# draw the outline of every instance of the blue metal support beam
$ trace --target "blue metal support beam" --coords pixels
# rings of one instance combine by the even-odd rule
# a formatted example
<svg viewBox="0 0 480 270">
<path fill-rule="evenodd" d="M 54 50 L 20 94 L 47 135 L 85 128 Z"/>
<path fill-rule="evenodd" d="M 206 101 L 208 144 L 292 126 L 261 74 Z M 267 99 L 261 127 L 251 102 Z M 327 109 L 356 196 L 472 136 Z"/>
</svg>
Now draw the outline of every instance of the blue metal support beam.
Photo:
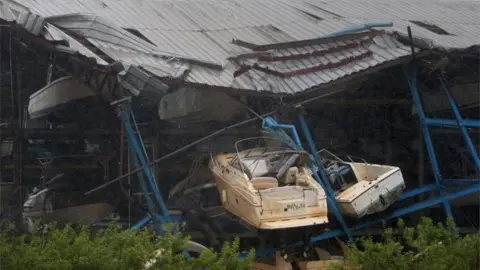
<svg viewBox="0 0 480 270">
<path fill-rule="evenodd" d="M 454 99 L 454 98 L 448 89 L 442 77 L 440 77 L 440 81 L 444 92 L 447 96 L 455 116 L 457 124 L 460 130 L 464 140 L 476 166 L 477 172 L 480 172 L 480 159 L 476 149 L 471 139 L 467 129 L 464 124 L 464 121 L 458 108 Z M 480 121 L 476 121 L 479 122 L 480 124 Z"/>
<path fill-rule="evenodd" d="M 397 202 L 414 196 L 428 192 L 436 189 L 438 187 L 434 184 L 430 184 L 432 185 L 427 185 L 422 187 L 411 190 L 408 191 L 403 193 L 397 198 Z"/>
<path fill-rule="evenodd" d="M 156 212 L 155 208 L 155 204 L 153 202 L 152 198 L 150 197 L 148 188 L 145 181 L 144 176 L 142 172 L 138 172 L 137 175 L 139 179 L 141 189 L 144 194 L 145 200 L 146 200 L 148 209 L 151 215 Z M 153 217 L 155 228 L 158 234 L 163 234 L 163 231 L 161 227 L 161 220 L 157 218 L 159 217 L 155 215 Z M 134 156 L 132 152 L 132 160 L 135 167 L 138 168 L 139 164 L 138 160 L 135 155 Z M 137 225 L 141 224 L 140 227 L 146 224 L 148 221 L 144 223 L 140 222 L 145 220 L 145 218 L 135 224 Z M 127 137 L 129 142 L 129 146 L 130 144 L 131 146 L 130 137 Z M 150 217 L 149 220 L 151 219 Z"/>
<path fill-rule="evenodd" d="M 447 185 L 467 185 L 476 184 L 480 183 L 480 179 L 443 179 L 442 182 L 442 184 Z"/>
<path fill-rule="evenodd" d="M 150 216 L 146 216 L 140 220 L 131 227 L 130 230 L 139 229 L 141 228 L 146 224 L 152 220 L 152 218 Z"/>
<path fill-rule="evenodd" d="M 320 157 L 314 143 L 307 125 L 304 116 L 298 113 L 298 118 L 308 146 L 310 151 L 313 156 L 315 161 L 318 168 L 318 172 L 314 172 L 314 176 L 317 181 L 324 189 L 326 193 L 327 199 L 329 205 L 334 211 L 335 215 L 340 223 L 343 229 L 348 237 L 349 241 L 353 241 L 353 237 L 349 228 L 338 206 L 335 196 L 334 192 L 326 175 L 323 168 Z"/>
<path fill-rule="evenodd" d="M 150 187 L 153 191 L 154 196 L 163 214 L 163 217 L 169 222 L 169 217 L 168 210 L 165 204 L 159 189 L 152 171 L 148 164 L 147 158 L 146 158 L 138 141 L 135 136 L 131 123 L 129 115 L 129 109 L 127 106 L 121 113 L 122 120 L 125 121 L 125 130 L 127 134 L 127 137 L 131 146 L 139 159 L 142 167 L 143 167 Z"/>
<path fill-rule="evenodd" d="M 425 120 L 426 124 L 430 126 L 444 127 L 449 128 L 458 128 L 458 122 L 454 120 L 449 119 L 431 118 L 426 117 Z M 463 126 L 468 127 L 476 127 L 476 128 L 480 127 L 480 122 L 479 120 L 467 119 L 463 119 Z"/>
<path fill-rule="evenodd" d="M 281 129 L 290 130 L 293 136 L 294 140 L 294 141 L 300 149 L 303 149 L 303 147 L 298 134 L 294 125 L 280 124 L 276 123 L 275 120 L 274 120 L 270 118 L 265 118 L 262 124 L 262 127 L 265 128 L 277 128 Z"/>
<path fill-rule="evenodd" d="M 167 209 L 153 173 L 151 169 L 148 165 L 148 156 L 138 129 L 135 118 L 128 104 L 119 105 L 119 115 L 121 119 L 125 124 L 125 129 L 129 146 L 133 151 L 133 160 L 135 168 L 143 167 L 143 171 L 148 181 L 145 181 L 144 176 L 140 170 L 138 173 L 141 188 L 147 203 L 150 214 L 139 221 L 134 225 L 132 229 L 136 229 L 141 227 L 148 223 L 151 220 L 153 220 L 157 233 L 163 234 L 162 224 L 167 223 L 172 221 Z M 163 215 L 159 215 L 151 197 L 149 188 L 151 189 L 157 204 L 160 208 Z M 184 253 L 187 259 L 191 257 L 185 249 Z M 132 126 L 131 118 L 134 120 L 135 132 Z M 175 220 L 179 220 L 178 216 Z"/>
<path fill-rule="evenodd" d="M 427 118 L 423 109 L 419 92 L 417 86 L 416 79 L 416 70 L 410 67 L 411 68 L 406 69 L 405 73 L 407 80 L 417 111 L 424 134 L 424 138 L 429 157 L 434 174 L 434 178 L 438 189 L 442 198 L 445 194 L 444 188 L 441 184 L 441 175 L 433 144 L 431 137 L 429 128 L 428 124 L 426 120 Z M 450 204 L 447 199 L 442 201 L 442 202 L 447 215 L 453 218 L 453 215 Z"/>
</svg>

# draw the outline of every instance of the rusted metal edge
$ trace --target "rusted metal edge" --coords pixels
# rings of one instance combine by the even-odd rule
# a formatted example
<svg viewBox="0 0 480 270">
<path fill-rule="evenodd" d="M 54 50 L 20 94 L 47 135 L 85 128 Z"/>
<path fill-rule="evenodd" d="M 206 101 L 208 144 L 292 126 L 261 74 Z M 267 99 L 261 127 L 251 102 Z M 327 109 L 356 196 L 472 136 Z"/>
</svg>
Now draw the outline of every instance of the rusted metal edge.
<svg viewBox="0 0 480 270">
<path fill-rule="evenodd" d="M 259 45 L 251 43 L 237 39 L 232 39 L 231 43 L 238 46 L 247 48 L 252 50 L 258 47 L 259 47 Z"/>
<path fill-rule="evenodd" d="M 320 38 L 305 40 L 289 42 L 272 44 L 262 45 L 251 48 L 254 51 L 265 51 L 275 49 L 281 49 L 301 47 L 307 46 L 324 44 L 329 43 L 341 41 L 345 41 L 368 37 L 372 38 L 386 32 L 382 30 L 372 30 L 370 31 L 364 32 L 344 35 L 332 37 L 328 37 Z"/>
<path fill-rule="evenodd" d="M 285 56 L 262 56 L 258 58 L 259 61 L 268 62 L 273 62 L 302 59 L 310 57 L 323 56 L 327 54 L 335 53 L 354 48 L 371 44 L 374 41 L 370 38 L 357 42 L 351 43 L 346 45 L 334 47 L 324 50 L 319 51 L 317 50 L 307 53 L 301 54 L 297 54 Z"/>
<path fill-rule="evenodd" d="M 249 71 L 252 68 L 249 66 L 241 66 L 240 69 L 236 70 L 233 74 L 234 79 L 235 78 Z"/>
<path fill-rule="evenodd" d="M 358 71 L 331 81 L 326 83 L 322 83 L 299 91 L 294 94 L 283 92 L 272 92 L 268 90 L 259 90 L 247 88 L 238 88 L 231 86 L 221 86 L 195 82 L 191 82 L 178 80 L 172 81 L 172 79 L 162 78 L 166 84 L 175 82 L 180 86 L 193 88 L 204 91 L 215 91 L 228 93 L 230 95 L 236 95 L 240 96 L 245 95 L 249 96 L 270 97 L 274 97 L 278 98 L 281 97 L 286 101 L 290 102 L 297 98 L 303 98 L 311 96 L 319 91 L 323 91 L 327 89 L 336 89 L 340 86 L 350 82 L 354 80 L 389 68 L 407 63 L 411 60 L 411 56 L 407 55 L 366 69 Z M 422 58 L 427 56 L 432 53 L 429 51 L 424 51 L 418 55 L 418 58 Z"/>
<path fill-rule="evenodd" d="M 267 56 L 267 57 L 271 55 L 271 53 L 269 52 L 254 52 L 252 53 L 247 53 L 234 56 L 228 57 L 227 60 L 231 61 L 235 61 L 245 59 L 258 58 L 263 56 Z"/>
<path fill-rule="evenodd" d="M 326 69 L 330 69 L 345 65 L 355 61 L 361 60 L 365 58 L 369 57 L 373 55 L 373 52 L 369 51 L 359 55 L 347 58 L 335 63 L 324 64 L 304 69 L 296 70 L 291 72 L 285 73 L 284 72 L 284 76 L 289 77 L 301 75 L 308 73 L 325 70 Z"/>
<path fill-rule="evenodd" d="M 338 62 L 318 65 L 312 67 L 301 69 L 296 70 L 288 72 L 282 72 L 263 67 L 260 67 L 257 63 L 250 67 L 245 66 L 236 71 L 237 74 L 242 74 L 246 72 L 251 69 L 259 70 L 265 73 L 283 78 L 287 78 L 291 77 L 305 74 L 334 68 L 348 64 L 354 61 L 358 61 L 374 54 L 370 51 L 361 54 L 356 56 L 345 58 Z"/>
</svg>

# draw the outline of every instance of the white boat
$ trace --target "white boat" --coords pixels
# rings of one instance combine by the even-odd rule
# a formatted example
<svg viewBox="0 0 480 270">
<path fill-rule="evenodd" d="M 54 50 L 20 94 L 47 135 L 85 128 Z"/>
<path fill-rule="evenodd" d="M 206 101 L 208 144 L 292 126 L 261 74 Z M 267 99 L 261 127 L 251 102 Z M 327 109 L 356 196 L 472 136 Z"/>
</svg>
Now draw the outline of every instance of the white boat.
<svg viewBox="0 0 480 270">
<path fill-rule="evenodd" d="M 238 102 L 234 100 L 229 96 L 222 93 L 205 91 L 188 88 L 181 88 L 173 92 L 169 93 L 162 97 L 158 105 L 158 114 L 160 119 L 173 122 L 192 123 L 201 123 L 209 121 L 217 121 L 223 123 L 228 121 L 243 110 L 243 106 Z"/>
<path fill-rule="evenodd" d="M 30 118 L 39 118 L 47 115 L 55 111 L 68 103 L 76 100 L 80 100 L 97 95 L 98 93 L 88 85 L 71 76 L 67 76 L 56 80 L 39 90 L 31 95 L 29 100 L 28 111 Z"/>
<path fill-rule="evenodd" d="M 113 200 L 104 194 L 94 196 L 90 195 L 84 195 L 85 190 L 81 189 L 73 189 L 69 184 L 77 179 L 69 179 L 62 176 L 64 175 L 57 175 L 48 182 L 45 187 L 41 189 L 37 188 L 29 195 L 23 206 L 23 213 L 22 213 L 25 229 L 31 233 L 35 221 L 39 220 L 44 224 L 55 222 L 59 225 L 71 224 L 90 225 L 105 218 L 114 211 L 115 207 L 111 202 Z"/>
<path fill-rule="evenodd" d="M 393 166 L 374 164 L 363 162 L 344 161 L 326 150 L 322 150 L 318 153 L 326 153 L 335 159 L 327 159 L 323 158 L 325 171 L 330 181 L 335 192 L 337 201 L 341 212 L 345 215 L 357 218 L 383 211 L 392 205 L 405 188 L 404 180 L 400 168 Z"/>
<path fill-rule="evenodd" d="M 273 138 L 251 138 L 237 142 L 236 146 L 237 152 L 228 154 L 221 153 L 212 156 L 210 164 L 220 196 L 222 206 L 229 212 L 256 228 L 271 230 L 310 226 L 328 223 L 326 196 L 324 190 L 312 176 L 311 171 L 305 166 L 309 155 L 303 151 L 294 150 L 284 147 L 258 147 L 258 143 L 244 151 L 238 151 L 238 144 L 251 142 L 256 139 L 270 140 Z"/>
</svg>

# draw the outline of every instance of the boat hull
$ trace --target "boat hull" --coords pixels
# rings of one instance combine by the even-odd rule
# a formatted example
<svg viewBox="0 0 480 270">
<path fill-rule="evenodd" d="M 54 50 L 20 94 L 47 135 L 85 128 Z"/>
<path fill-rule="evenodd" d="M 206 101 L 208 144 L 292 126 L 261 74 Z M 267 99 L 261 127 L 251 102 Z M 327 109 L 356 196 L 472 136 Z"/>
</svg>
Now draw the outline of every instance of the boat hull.
<svg viewBox="0 0 480 270">
<path fill-rule="evenodd" d="M 353 217 L 358 218 L 383 211 L 392 205 L 405 188 L 404 180 L 400 169 L 392 166 L 391 169 L 380 175 L 377 179 L 369 181 L 360 181 L 343 192 L 336 196 L 340 211 L 344 214 Z M 371 165 L 374 166 L 383 166 L 381 165 Z"/>
<path fill-rule="evenodd" d="M 106 203 L 95 203 L 91 204 L 88 204 L 57 209 L 50 211 L 29 211 L 23 213 L 24 222 L 30 232 L 31 231 L 33 223 L 40 218 L 42 223 L 46 223 L 55 222 L 59 225 L 71 224 L 86 225 L 91 225 L 105 218 L 112 213 L 115 207 L 113 205 Z"/>
<path fill-rule="evenodd" d="M 256 189 L 252 187 L 251 180 L 248 180 L 244 174 L 232 167 L 227 167 L 228 162 L 223 161 L 224 156 L 218 155 L 218 160 L 210 162 L 210 167 L 213 173 L 223 207 L 232 214 L 239 217 L 250 225 L 258 229 L 271 230 L 310 226 L 318 225 L 328 223 L 328 210 L 325 193 L 321 187 L 313 178 L 308 180 L 309 184 L 315 187 L 286 186 L 266 188 Z"/>
<path fill-rule="evenodd" d="M 40 118 L 63 108 L 69 103 L 76 100 L 82 100 L 99 94 L 86 84 L 70 76 L 61 78 L 53 82 L 41 89 L 31 95 L 30 98 L 28 108 L 28 112 L 31 119 Z"/>
</svg>

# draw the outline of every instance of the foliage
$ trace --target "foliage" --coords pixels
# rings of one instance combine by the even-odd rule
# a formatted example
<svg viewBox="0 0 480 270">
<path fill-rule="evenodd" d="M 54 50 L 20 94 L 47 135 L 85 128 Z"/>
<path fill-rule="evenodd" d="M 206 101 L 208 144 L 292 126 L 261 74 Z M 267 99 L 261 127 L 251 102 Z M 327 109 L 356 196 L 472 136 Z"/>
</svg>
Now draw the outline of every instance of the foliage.
<svg viewBox="0 0 480 270">
<path fill-rule="evenodd" d="M 77 230 L 69 226 L 57 228 L 53 225 L 49 225 L 47 230 L 40 231 L 33 234 L 15 235 L 11 226 L 0 233 L 0 269 L 7 269 L 70 270 L 96 270 L 145 269 L 146 262 L 155 259 L 153 264 L 149 269 L 211 269 L 219 270 L 240 269 L 251 269 L 254 251 L 250 251 L 249 256 L 244 259 L 239 259 L 239 240 L 237 239 L 231 244 L 226 243 L 219 254 L 211 250 L 206 250 L 197 258 L 188 259 L 183 252 L 188 238 L 181 235 L 168 233 L 159 238 L 151 232 L 144 230 L 127 231 L 116 225 L 112 225 L 107 228 L 93 234 L 87 226 Z"/>
<path fill-rule="evenodd" d="M 431 219 L 426 218 L 422 218 L 421 222 L 416 228 L 407 228 L 401 219 L 398 223 L 398 227 L 403 232 L 400 236 L 395 236 L 392 229 L 387 229 L 384 233 L 382 242 L 375 242 L 369 237 L 359 239 L 350 249 L 346 255 L 347 265 L 335 265 L 331 266 L 330 270 L 352 270 L 356 269 L 373 270 L 379 269 L 386 270 L 458 270 L 479 269 L 480 239 L 480 235 L 469 235 L 462 237 L 457 234 L 455 229 L 455 225 L 452 219 L 447 219 L 447 227 L 440 223 L 434 224 Z"/>
</svg>

